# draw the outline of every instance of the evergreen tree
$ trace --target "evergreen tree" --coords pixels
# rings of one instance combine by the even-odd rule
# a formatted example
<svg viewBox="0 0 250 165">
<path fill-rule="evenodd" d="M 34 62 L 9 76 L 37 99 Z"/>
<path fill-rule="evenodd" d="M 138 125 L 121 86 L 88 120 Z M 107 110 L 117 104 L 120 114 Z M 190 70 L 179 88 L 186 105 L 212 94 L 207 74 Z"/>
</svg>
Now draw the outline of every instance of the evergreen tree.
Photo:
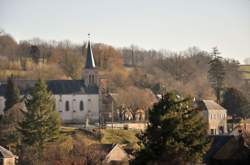
<svg viewBox="0 0 250 165">
<path fill-rule="evenodd" d="M 250 117 L 250 104 L 246 97 L 238 90 L 234 88 L 229 88 L 227 89 L 226 89 L 223 95 L 223 97 L 222 106 L 226 108 L 229 115 L 233 116 L 233 117 L 237 116 L 238 117 L 246 118 Z"/>
<path fill-rule="evenodd" d="M 42 150 L 45 143 L 53 141 L 58 138 L 59 134 L 60 125 L 60 121 L 58 113 L 54 110 L 54 101 L 51 94 L 47 89 L 47 86 L 45 82 L 41 80 L 38 80 L 31 92 L 29 97 L 26 102 L 27 112 L 24 112 L 24 116 L 25 118 L 19 125 L 18 130 L 20 131 L 22 140 L 22 144 L 34 147 L 37 147 L 38 150 Z"/>
<path fill-rule="evenodd" d="M 225 72 L 223 64 L 221 60 L 221 57 L 217 56 L 219 53 L 217 47 L 213 48 L 213 54 L 212 52 L 213 58 L 209 63 L 209 68 L 210 66 L 208 73 L 208 77 L 212 87 L 214 90 L 216 95 L 217 101 L 219 104 L 221 101 L 221 92 L 223 88 L 223 83 L 225 76 Z"/>
<path fill-rule="evenodd" d="M 16 85 L 15 84 L 13 80 L 13 76 L 12 76 L 8 78 L 7 82 L 7 86 L 5 94 L 5 100 L 6 98 L 5 105 L 4 111 L 6 111 L 19 101 L 20 96 L 20 92 Z"/>
<path fill-rule="evenodd" d="M 202 161 L 203 155 L 207 150 L 209 144 L 208 140 L 206 136 L 206 126 L 201 117 L 197 109 L 193 107 L 193 102 L 188 98 L 183 98 L 175 93 L 167 93 L 158 103 L 154 105 L 152 109 L 149 112 L 149 124 L 146 130 L 138 136 L 142 145 L 142 149 L 137 155 L 137 156 L 133 164 L 184 164 L 188 162 L 192 163 L 193 162 Z"/>
</svg>

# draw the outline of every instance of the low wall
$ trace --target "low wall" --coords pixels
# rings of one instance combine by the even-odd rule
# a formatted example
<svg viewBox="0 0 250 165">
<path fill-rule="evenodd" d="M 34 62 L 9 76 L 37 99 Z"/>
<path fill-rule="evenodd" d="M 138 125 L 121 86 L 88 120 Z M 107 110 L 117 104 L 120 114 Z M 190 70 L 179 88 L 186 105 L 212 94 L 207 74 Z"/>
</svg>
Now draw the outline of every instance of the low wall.
<svg viewBox="0 0 250 165">
<path fill-rule="evenodd" d="M 126 127 L 129 129 L 145 130 L 147 126 L 147 123 L 143 122 L 144 123 L 113 123 L 113 128 L 117 128 L 122 129 Z M 107 123 L 106 126 L 108 128 L 112 128 L 112 123 Z"/>
</svg>

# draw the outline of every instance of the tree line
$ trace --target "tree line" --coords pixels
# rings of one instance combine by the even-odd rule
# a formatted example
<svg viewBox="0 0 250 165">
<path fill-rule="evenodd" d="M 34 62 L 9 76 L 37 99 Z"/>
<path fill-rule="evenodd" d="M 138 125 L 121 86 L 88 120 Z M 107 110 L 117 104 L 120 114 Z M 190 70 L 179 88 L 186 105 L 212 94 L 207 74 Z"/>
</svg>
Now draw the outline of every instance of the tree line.
<svg viewBox="0 0 250 165">
<path fill-rule="evenodd" d="M 249 102 L 250 96 L 248 88 L 250 86 L 242 80 L 239 71 L 239 61 L 232 59 L 228 59 L 220 57 L 218 47 L 207 52 L 196 47 L 191 47 L 186 50 L 178 52 L 163 50 L 146 50 L 133 45 L 131 47 L 115 48 L 109 45 L 98 43 L 93 43 L 93 49 L 94 57 L 101 76 L 106 78 L 108 83 L 106 90 L 110 92 L 119 93 L 129 88 L 133 88 L 145 91 L 140 93 L 141 97 L 149 95 L 148 90 L 150 90 L 155 94 L 161 94 L 167 91 L 171 91 L 175 90 L 187 95 L 199 98 L 214 99 L 221 103 L 223 93 L 229 88 L 233 88 L 240 92 Z M 5 33 L 1 33 L 0 38 L 0 69 L 0 79 L 5 79 L 13 73 L 16 78 L 33 79 L 81 79 L 81 75 L 86 55 L 86 42 L 82 45 L 74 44 L 68 40 L 62 41 L 45 41 L 38 38 L 16 42 L 14 38 Z M 38 61 L 43 64 L 37 65 Z"/>
</svg>

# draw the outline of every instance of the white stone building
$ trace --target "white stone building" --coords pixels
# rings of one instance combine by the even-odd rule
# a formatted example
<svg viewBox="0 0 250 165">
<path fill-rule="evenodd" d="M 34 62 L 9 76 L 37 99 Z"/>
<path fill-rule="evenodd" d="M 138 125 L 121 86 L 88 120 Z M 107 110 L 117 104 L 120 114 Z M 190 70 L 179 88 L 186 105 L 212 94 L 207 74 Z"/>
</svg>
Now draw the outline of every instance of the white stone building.
<svg viewBox="0 0 250 165">
<path fill-rule="evenodd" d="M 218 135 L 227 134 L 227 110 L 225 109 L 214 101 L 212 100 L 203 100 L 199 106 L 201 108 L 204 118 L 208 124 L 208 128 L 207 130 L 209 135 Z"/>
<path fill-rule="evenodd" d="M 19 158 L 10 151 L 1 146 L 0 147 L 0 165 L 15 165 L 16 163 L 16 159 L 17 159 Z"/>
<path fill-rule="evenodd" d="M 88 118 L 90 122 L 96 122 L 99 120 L 100 102 L 99 81 L 98 71 L 96 68 L 93 54 L 90 41 L 88 41 L 87 50 L 87 57 L 85 67 L 82 76 L 82 80 L 48 80 L 47 82 L 48 88 L 52 93 L 54 97 L 55 101 L 56 109 L 60 114 L 61 118 L 64 123 L 84 123 L 87 118 Z M 28 95 L 30 90 L 35 84 L 37 80 L 19 80 L 15 79 L 14 81 L 20 91 L 22 97 Z M 4 82 L 0 82 L 0 114 L 3 114 L 4 107 L 5 103 L 5 99 L 4 97 L 6 89 L 6 81 L 2 81 Z"/>
</svg>

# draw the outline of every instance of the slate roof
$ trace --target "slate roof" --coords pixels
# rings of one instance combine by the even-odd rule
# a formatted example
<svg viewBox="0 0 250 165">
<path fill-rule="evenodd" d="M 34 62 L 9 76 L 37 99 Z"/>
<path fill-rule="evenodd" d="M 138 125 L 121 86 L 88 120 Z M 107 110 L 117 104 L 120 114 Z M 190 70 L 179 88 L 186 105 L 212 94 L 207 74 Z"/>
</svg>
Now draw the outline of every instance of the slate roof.
<svg viewBox="0 0 250 165">
<path fill-rule="evenodd" d="M 232 136 L 211 136 L 210 139 L 212 142 L 211 146 L 210 147 L 210 148 L 206 154 L 204 158 L 206 163 L 208 161 L 221 149 L 221 147 L 224 145 L 232 138 L 234 137 Z"/>
<path fill-rule="evenodd" d="M 92 51 L 91 45 L 90 41 L 88 41 L 87 50 L 87 57 L 85 67 L 87 69 L 91 69 L 95 68 L 95 64 L 94 57 Z"/>
<path fill-rule="evenodd" d="M 83 80 L 48 80 L 47 82 L 48 88 L 52 93 L 53 94 L 98 94 L 98 87 L 96 86 L 90 86 L 86 87 Z M 35 84 L 37 80 L 14 80 L 14 82 L 17 86 L 19 89 L 21 94 L 24 95 L 28 94 L 31 89 Z M 0 96 L 5 96 L 6 84 L 7 86 L 6 81 L 2 81 L 1 83 L 0 81 Z"/>
<path fill-rule="evenodd" d="M 1 146 L 0 147 L 0 159 L 5 158 L 12 158 L 16 156 L 10 151 Z"/>
<path fill-rule="evenodd" d="M 220 105 L 215 102 L 216 101 L 210 100 L 203 100 L 203 103 L 205 107 L 203 107 L 207 110 L 221 110 L 225 111 L 227 110 Z"/>
<path fill-rule="evenodd" d="M 245 164 L 245 162 L 249 162 L 250 160 L 250 149 L 246 147 L 245 143 L 243 142 L 247 139 L 244 139 L 244 137 L 238 136 L 216 136 L 212 137 L 213 142 L 210 148 L 205 157 L 205 162 L 213 164 L 239 164 Z"/>
</svg>

